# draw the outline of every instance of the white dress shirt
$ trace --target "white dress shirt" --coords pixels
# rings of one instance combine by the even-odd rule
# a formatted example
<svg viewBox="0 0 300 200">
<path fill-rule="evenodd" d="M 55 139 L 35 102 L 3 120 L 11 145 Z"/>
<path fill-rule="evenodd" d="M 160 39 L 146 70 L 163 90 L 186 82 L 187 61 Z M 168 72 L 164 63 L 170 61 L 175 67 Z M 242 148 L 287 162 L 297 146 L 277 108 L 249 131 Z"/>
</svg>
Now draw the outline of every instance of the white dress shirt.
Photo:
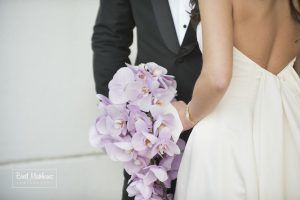
<svg viewBox="0 0 300 200">
<path fill-rule="evenodd" d="M 168 0 L 174 23 L 177 35 L 178 40 L 180 45 L 182 44 L 188 25 L 190 21 L 190 16 L 189 14 L 191 10 L 190 4 L 190 0 Z"/>
</svg>

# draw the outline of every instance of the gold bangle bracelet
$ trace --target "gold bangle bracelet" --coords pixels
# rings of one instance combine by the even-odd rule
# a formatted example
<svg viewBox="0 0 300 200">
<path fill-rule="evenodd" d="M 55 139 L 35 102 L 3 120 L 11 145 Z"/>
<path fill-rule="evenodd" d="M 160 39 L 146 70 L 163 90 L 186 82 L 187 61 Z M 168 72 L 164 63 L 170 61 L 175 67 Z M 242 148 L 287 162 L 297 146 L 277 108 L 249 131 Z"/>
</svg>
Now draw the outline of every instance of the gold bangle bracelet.
<svg viewBox="0 0 300 200">
<path fill-rule="evenodd" d="M 194 122 L 191 118 L 189 110 L 189 106 L 190 102 L 189 102 L 186 107 L 185 112 L 185 116 L 187 120 L 194 124 L 196 124 L 196 122 Z"/>
</svg>

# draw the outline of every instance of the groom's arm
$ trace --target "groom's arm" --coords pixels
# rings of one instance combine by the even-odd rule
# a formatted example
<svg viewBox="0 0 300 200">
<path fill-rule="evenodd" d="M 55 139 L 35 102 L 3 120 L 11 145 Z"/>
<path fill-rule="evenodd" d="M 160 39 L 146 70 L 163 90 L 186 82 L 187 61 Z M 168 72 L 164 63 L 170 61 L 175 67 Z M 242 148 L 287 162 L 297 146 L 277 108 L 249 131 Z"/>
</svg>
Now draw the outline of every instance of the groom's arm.
<svg viewBox="0 0 300 200">
<path fill-rule="evenodd" d="M 114 73 L 121 67 L 125 65 L 125 62 L 129 63 L 130 46 L 133 40 L 133 29 L 135 25 L 131 10 L 130 1 L 128 0 L 100 0 L 100 6 L 94 27 L 94 31 L 92 37 L 93 61 L 93 71 L 95 84 L 95 88 L 96 92 L 106 95 L 108 94 L 108 83 L 111 79 Z"/>
</svg>

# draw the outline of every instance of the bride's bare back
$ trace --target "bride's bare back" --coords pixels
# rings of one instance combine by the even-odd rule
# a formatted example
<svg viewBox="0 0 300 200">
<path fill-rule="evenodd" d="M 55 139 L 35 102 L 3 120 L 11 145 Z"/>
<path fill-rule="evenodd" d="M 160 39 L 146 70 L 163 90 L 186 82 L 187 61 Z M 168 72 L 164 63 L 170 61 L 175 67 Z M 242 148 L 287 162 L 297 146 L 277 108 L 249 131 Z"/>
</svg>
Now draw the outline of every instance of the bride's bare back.
<svg viewBox="0 0 300 200">
<path fill-rule="evenodd" d="M 178 173 L 175 200 L 198 199 L 223 200 L 242 199 L 257 200 L 261 199 L 294 200 L 300 198 L 300 161 L 299 157 L 300 141 L 300 98 L 300 81 L 292 67 L 292 62 L 299 51 L 299 47 L 294 42 L 300 37 L 299 27 L 292 19 L 287 0 L 199 0 L 201 19 L 197 33 L 199 44 L 203 54 L 203 68 L 194 88 L 192 99 L 188 104 L 189 118 L 198 122 L 193 128 L 181 161 Z M 237 51 L 233 46 L 237 47 L 241 52 Z M 273 75 L 266 71 L 267 70 L 278 76 Z M 266 69 L 262 70 L 257 64 Z M 249 58 L 257 63 L 250 62 Z"/>
<path fill-rule="evenodd" d="M 196 82 L 194 88 L 192 101 L 189 105 L 191 112 L 192 119 L 201 119 L 216 107 L 225 94 L 231 82 L 233 73 L 234 57 L 233 45 L 258 65 L 273 74 L 278 75 L 289 64 L 297 57 L 299 64 L 300 46 L 300 42 L 296 42 L 300 37 L 300 23 L 296 21 L 300 19 L 300 13 L 294 13 L 295 5 L 299 11 L 299 0 L 294 0 L 293 8 L 290 4 L 292 0 L 197 0 L 200 13 L 202 30 L 201 34 L 202 42 L 202 57 L 203 63 L 200 75 Z M 299 72 L 299 67 L 294 67 Z"/>
<path fill-rule="evenodd" d="M 299 56 L 300 52 L 300 24 L 298 23 L 292 18 L 290 9 L 289 0 L 233 0 L 233 41 L 236 48 L 237 48 L 259 65 L 274 74 L 278 74 L 295 56 Z"/>
</svg>

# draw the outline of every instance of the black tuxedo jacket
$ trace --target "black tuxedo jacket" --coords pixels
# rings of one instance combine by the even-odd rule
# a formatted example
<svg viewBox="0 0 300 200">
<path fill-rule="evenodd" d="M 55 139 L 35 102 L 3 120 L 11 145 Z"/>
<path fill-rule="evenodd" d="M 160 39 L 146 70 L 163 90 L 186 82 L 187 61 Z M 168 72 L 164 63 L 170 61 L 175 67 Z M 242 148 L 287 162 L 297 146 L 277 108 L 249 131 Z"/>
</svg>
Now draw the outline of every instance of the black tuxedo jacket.
<svg viewBox="0 0 300 200">
<path fill-rule="evenodd" d="M 113 74 L 121 67 L 125 66 L 125 62 L 129 63 L 130 46 L 133 40 L 133 28 L 137 27 L 137 55 L 136 64 L 150 62 L 154 62 L 168 69 L 168 73 L 174 75 L 177 82 L 177 87 L 178 95 L 175 99 L 187 102 L 191 99 L 193 89 L 195 82 L 199 75 L 202 67 L 202 56 L 198 46 L 195 31 L 191 24 L 188 25 L 186 34 L 183 42 L 181 46 L 179 44 L 169 5 L 167 0 L 100 0 L 100 8 L 97 16 L 92 39 L 92 48 L 94 53 L 93 60 L 93 68 L 96 92 L 106 95 L 108 94 L 108 83 L 112 78 Z M 126 190 L 129 175 L 124 171 L 125 177 L 123 191 L 123 200 L 132 198 L 128 198 Z M 181 134 L 181 138 L 187 141 L 190 131 Z M 174 191 L 175 183 L 170 191 Z"/>
</svg>

